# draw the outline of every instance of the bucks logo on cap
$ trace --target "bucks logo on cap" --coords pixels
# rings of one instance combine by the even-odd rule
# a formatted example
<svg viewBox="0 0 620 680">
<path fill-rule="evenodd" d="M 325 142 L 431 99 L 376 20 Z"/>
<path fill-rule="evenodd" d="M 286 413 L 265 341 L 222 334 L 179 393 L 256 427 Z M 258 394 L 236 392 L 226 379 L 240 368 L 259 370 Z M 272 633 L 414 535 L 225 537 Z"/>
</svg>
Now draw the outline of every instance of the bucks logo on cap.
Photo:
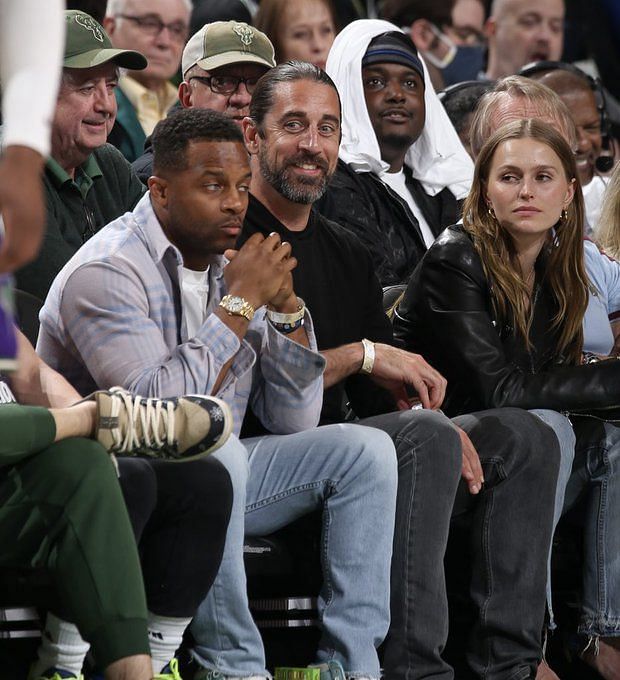
<svg viewBox="0 0 620 680">
<path fill-rule="evenodd" d="M 81 69 L 92 68 L 111 61 L 121 67 L 131 69 L 144 69 L 147 64 L 146 58 L 140 53 L 130 50 L 115 49 L 104 29 L 93 17 L 79 10 L 65 10 L 66 33 L 63 66 L 67 68 L 76 68 Z"/>
<path fill-rule="evenodd" d="M 76 14 L 74 18 L 76 22 L 88 30 L 91 31 L 96 40 L 102 43 L 104 42 L 104 37 L 103 33 L 102 28 L 99 23 L 95 21 L 92 17 L 84 14 Z"/>
<path fill-rule="evenodd" d="M 233 26 L 233 32 L 238 35 L 243 45 L 248 46 L 252 43 L 254 36 L 254 32 L 252 28 L 246 24 L 242 23 L 238 23 Z"/>
<path fill-rule="evenodd" d="M 241 63 L 254 63 L 262 65 L 266 68 L 275 67 L 274 49 L 268 37 L 263 32 L 245 23 L 231 20 L 213 22 L 205 25 L 191 37 L 185 47 L 182 58 L 182 71 L 184 75 L 195 65 L 206 71 L 210 71 L 227 65 Z"/>
</svg>

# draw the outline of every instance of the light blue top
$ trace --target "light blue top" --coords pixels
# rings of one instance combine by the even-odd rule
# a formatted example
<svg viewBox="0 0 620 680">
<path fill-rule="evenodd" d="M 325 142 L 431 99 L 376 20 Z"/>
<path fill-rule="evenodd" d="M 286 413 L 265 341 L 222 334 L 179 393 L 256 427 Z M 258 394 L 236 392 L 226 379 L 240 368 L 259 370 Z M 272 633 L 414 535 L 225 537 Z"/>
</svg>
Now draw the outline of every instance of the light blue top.
<svg viewBox="0 0 620 680">
<path fill-rule="evenodd" d="M 585 240 L 585 262 L 587 274 L 598 294 L 590 294 L 589 302 L 584 319 L 584 350 L 595 354 L 606 355 L 610 353 L 614 344 L 614 338 L 609 322 L 620 321 L 620 263 L 603 254 L 592 241 Z"/>
</svg>

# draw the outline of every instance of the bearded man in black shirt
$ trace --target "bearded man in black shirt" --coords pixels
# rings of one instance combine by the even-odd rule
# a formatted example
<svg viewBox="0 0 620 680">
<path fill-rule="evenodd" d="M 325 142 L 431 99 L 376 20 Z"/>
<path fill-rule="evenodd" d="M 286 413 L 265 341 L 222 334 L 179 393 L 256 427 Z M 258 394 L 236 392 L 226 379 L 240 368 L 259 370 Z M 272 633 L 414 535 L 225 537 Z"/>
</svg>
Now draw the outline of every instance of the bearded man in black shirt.
<svg viewBox="0 0 620 680">
<path fill-rule="evenodd" d="M 322 195 L 337 163 L 341 119 L 339 95 L 326 73 L 307 63 L 289 62 L 269 71 L 257 85 L 243 130 L 253 169 L 250 203 L 241 241 L 257 231 L 264 234 L 276 232 L 291 245 L 298 264 L 292 273 L 295 287 L 312 313 L 318 344 L 326 360 L 323 423 L 344 420 L 343 406 L 348 400 L 358 421 L 383 429 L 393 438 L 399 459 L 399 480 L 392 574 L 392 621 L 383 662 L 387 679 L 454 678 L 454 671 L 441 657 L 449 628 L 443 561 L 451 517 L 468 512 L 472 516 L 471 596 L 479 613 L 467 657 L 476 675 L 490 679 L 534 678 L 541 654 L 540 639 L 544 615 L 546 564 L 552 532 L 553 499 L 559 459 L 558 441 L 551 429 L 536 416 L 516 409 L 497 409 L 448 420 L 439 410 L 447 383 L 421 356 L 393 347 L 390 323 L 383 311 L 381 289 L 368 252 L 351 233 L 318 214 L 311 205 Z M 411 394 L 415 392 L 423 409 L 410 409 Z M 236 250 L 225 253 L 234 259 Z"/>
</svg>

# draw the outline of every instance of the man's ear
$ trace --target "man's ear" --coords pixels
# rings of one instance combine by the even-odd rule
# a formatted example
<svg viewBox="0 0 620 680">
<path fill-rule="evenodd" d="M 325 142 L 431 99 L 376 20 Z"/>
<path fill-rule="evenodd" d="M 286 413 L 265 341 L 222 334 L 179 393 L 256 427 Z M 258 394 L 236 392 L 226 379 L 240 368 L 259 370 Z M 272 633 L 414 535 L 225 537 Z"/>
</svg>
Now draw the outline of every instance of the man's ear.
<svg viewBox="0 0 620 680">
<path fill-rule="evenodd" d="M 245 144 L 248 151 L 251 155 L 256 155 L 258 152 L 258 141 L 259 133 L 258 128 L 253 120 L 246 116 L 242 122 L 242 126 Z"/>
<path fill-rule="evenodd" d="M 191 87 L 189 83 L 183 80 L 179 85 L 178 90 L 178 97 L 180 101 L 183 108 L 192 108 L 191 95 Z"/>
<path fill-rule="evenodd" d="M 497 22 L 493 17 L 489 17 L 485 22 L 483 28 L 483 32 L 487 39 L 488 39 L 494 36 L 497 30 Z"/>
<path fill-rule="evenodd" d="M 410 25 L 410 36 L 417 49 L 424 52 L 429 51 L 433 43 L 436 39 L 436 36 L 431 24 L 427 19 L 418 19 Z"/>
<path fill-rule="evenodd" d="M 111 38 L 115 30 L 116 24 L 116 20 L 114 16 L 106 15 L 103 20 L 103 25 L 104 29 L 110 38 Z"/>
<path fill-rule="evenodd" d="M 168 199 L 167 184 L 167 180 L 156 175 L 152 175 L 148 180 L 147 183 L 149 190 L 151 199 L 155 205 L 163 209 L 167 208 Z"/>
</svg>

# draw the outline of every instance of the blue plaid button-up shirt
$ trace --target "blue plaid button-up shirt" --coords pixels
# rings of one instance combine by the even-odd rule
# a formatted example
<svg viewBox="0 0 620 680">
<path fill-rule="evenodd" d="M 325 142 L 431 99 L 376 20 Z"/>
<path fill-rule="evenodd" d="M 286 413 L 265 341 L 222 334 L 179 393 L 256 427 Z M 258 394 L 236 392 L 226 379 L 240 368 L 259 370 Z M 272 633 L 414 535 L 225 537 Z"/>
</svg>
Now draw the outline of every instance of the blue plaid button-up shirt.
<svg viewBox="0 0 620 680">
<path fill-rule="evenodd" d="M 210 267 L 209 296 L 206 320 L 193 337 L 187 337 L 179 284 L 182 255 L 167 239 L 154 213 L 148 192 L 133 211 L 110 223 L 84 245 L 60 272 L 53 284 L 40 315 L 41 325 L 37 349 L 44 360 L 61 373 L 82 393 L 119 384 L 137 395 L 162 397 L 186 394 L 209 394 L 223 366 L 232 358 L 232 364 L 217 394 L 232 407 L 237 435 L 249 400 L 255 413 L 270 432 L 281 434 L 297 432 L 317 425 L 322 402 L 324 358 L 318 353 L 310 316 L 306 326 L 311 348 L 307 348 L 279 333 L 266 321 L 264 308 L 258 310 L 242 341 L 212 312 L 226 292 L 223 270 L 227 260 L 216 255 Z"/>
</svg>

